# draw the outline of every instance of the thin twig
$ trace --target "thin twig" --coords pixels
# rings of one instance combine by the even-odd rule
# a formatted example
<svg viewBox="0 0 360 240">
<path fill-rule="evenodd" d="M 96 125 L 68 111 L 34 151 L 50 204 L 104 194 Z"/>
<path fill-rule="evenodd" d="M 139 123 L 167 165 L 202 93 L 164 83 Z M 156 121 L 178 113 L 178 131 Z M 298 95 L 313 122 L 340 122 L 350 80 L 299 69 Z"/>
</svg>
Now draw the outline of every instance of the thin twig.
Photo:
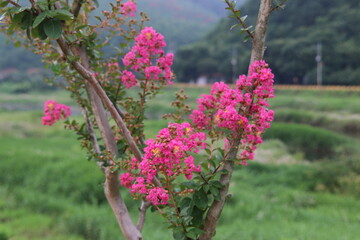
<svg viewBox="0 0 360 240">
<path fill-rule="evenodd" d="M 272 12 L 280 8 L 284 5 L 287 0 L 283 0 L 282 2 L 271 9 L 271 13 Z"/>
<path fill-rule="evenodd" d="M 246 31 L 251 38 L 254 39 L 254 36 L 251 31 L 249 31 L 247 26 L 244 21 L 240 18 L 241 17 L 236 15 L 236 13 L 240 10 L 236 10 L 232 4 L 227 0 L 225 0 L 226 3 L 229 7 L 231 12 L 233 12 L 235 17 L 240 23 L 245 30 L 246 28 Z"/>
<path fill-rule="evenodd" d="M 8 2 L 12 4 L 17 7 L 22 7 L 20 5 L 15 2 L 11 0 L 5 0 Z"/>
</svg>

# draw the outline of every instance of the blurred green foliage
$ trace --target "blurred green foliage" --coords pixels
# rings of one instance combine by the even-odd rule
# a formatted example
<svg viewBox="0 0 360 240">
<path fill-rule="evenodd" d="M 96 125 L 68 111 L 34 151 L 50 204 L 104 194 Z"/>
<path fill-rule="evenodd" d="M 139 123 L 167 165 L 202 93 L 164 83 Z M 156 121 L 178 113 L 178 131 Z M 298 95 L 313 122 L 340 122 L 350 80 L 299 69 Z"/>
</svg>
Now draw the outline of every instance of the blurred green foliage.
<svg viewBox="0 0 360 240">
<path fill-rule="evenodd" d="M 265 53 L 265 58 L 272 68 L 278 83 L 289 84 L 293 83 L 302 84 L 316 84 L 316 64 L 315 57 L 317 53 L 316 46 L 318 42 L 322 42 L 324 71 L 323 84 L 328 85 L 332 84 L 341 85 L 359 85 L 360 65 L 358 59 L 360 52 L 358 45 L 360 41 L 360 29 L 359 25 L 360 17 L 358 13 L 360 9 L 360 2 L 356 0 L 343 1 L 331 0 L 294 0 L 286 2 L 285 10 L 271 14 L 267 38 L 267 47 Z M 233 70 L 231 63 L 235 51 L 237 55 L 237 63 L 236 70 L 237 74 L 246 73 L 250 51 L 250 41 L 244 44 L 241 40 L 241 36 L 235 33 L 240 29 L 229 30 L 234 23 L 234 19 L 227 18 L 220 21 L 214 29 L 201 41 L 184 47 L 179 50 L 176 57 L 175 71 L 180 81 L 187 82 L 204 74 L 211 78 L 215 78 L 221 75 L 227 82 L 231 80 Z M 256 1 L 247 1 L 242 8 L 242 15 L 249 15 L 247 23 L 254 26 L 258 8 L 258 0 Z M 208 58 L 216 62 L 207 62 Z M 209 72 L 207 68 L 213 69 Z"/>
</svg>

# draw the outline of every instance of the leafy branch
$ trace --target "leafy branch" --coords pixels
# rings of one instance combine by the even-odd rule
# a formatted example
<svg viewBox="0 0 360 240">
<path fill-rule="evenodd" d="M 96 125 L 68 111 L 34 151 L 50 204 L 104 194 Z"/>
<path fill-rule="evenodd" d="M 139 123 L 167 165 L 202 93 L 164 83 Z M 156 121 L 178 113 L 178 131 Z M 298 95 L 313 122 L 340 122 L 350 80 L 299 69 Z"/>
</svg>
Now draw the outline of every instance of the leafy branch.
<svg viewBox="0 0 360 240">
<path fill-rule="evenodd" d="M 241 29 L 241 33 L 246 32 L 249 36 L 250 38 L 254 39 L 254 36 L 252 31 L 249 30 L 253 27 L 251 26 L 248 27 L 245 23 L 245 21 L 247 17 L 247 15 L 241 17 L 241 13 L 240 9 L 236 10 L 236 2 L 234 1 L 225 0 L 225 1 L 228 6 L 226 9 L 231 11 L 233 14 L 230 16 L 237 19 L 239 23 L 240 24 L 236 24 L 231 27 L 231 30 L 235 28 L 236 27 L 241 25 L 243 28 Z"/>
<path fill-rule="evenodd" d="M 276 2 L 276 6 L 274 6 L 271 10 L 271 12 L 276 10 L 277 11 L 280 9 L 285 9 L 283 8 L 287 5 L 285 4 L 287 0 L 282 0 L 282 2 L 279 2 L 279 0 L 273 0 Z"/>
</svg>

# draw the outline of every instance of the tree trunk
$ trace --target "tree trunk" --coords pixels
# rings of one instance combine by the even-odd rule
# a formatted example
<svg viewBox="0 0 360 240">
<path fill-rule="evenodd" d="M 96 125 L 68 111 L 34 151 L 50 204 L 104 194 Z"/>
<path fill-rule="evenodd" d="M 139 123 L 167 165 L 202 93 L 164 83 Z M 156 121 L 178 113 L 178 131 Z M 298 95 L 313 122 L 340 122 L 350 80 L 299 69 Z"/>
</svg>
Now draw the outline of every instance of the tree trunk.
<svg viewBox="0 0 360 240">
<path fill-rule="evenodd" d="M 126 205 L 120 193 L 120 185 L 118 175 L 118 171 L 112 172 L 110 167 L 102 168 L 105 175 L 104 192 L 108 202 L 113 211 L 119 226 L 124 236 L 128 240 L 142 240 L 142 235 L 132 220 L 129 213 Z M 109 123 L 107 115 L 101 99 L 90 83 L 86 80 L 85 85 L 90 103 L 98 126 L 107 151 L 116 159 L 118 155 L 118 152 L 114 134 Z M 80 56 L 81 61 L 81 65 L 86 71 L 90 71 L 89 61 L 84 48 L 80 47 L 72 47 L 71 52 Z M 60 40 L 58 42 L 65 54 L 69 54 L 70 50 L 66 44 Z"/>
<path fill-rule="evenodd" d="M 238 152 L 238 147 L 240 143 L 241 139 L 237 139 L 234 145 L 235 147 L 231 149 L 225 162 L 223 168 L 227 170 L 229 173 L 221 175 L 220 180 L 224 187 L 220 191 L 221 200 L 217 201 L 215 200 L 211 207 L 210 207 L 206 216 L 204 227 L 204 234 L 201 235 L 199 239 L 202 240 L 211 240 L 215 233 L 216 226 L 219 219 L 225 203 L 228 192 L 234 166 L 234 161 L 231 159 L 236 159 Z M 254 36 L 249 68 L 253 63 L 254 61 L 262 59 L 264 54 L 265 48 L 265 39 L 267 27 L 269 16 L 271 12 L 272 0 L 261 0 Z"/>
</svg>

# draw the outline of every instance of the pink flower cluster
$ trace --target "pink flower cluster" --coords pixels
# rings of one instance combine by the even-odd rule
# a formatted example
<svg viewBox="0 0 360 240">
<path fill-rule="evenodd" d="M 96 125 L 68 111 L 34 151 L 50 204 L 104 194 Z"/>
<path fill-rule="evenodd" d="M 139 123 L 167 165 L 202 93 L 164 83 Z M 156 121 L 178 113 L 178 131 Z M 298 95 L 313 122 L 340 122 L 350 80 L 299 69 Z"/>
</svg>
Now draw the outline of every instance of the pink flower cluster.
<svg viewBox="0 0 360 240">
<path fill-rule="evenodd" d="M 129 2 L 124 3 L 122 7 L 122 14 L 123 12 L 124 16 L 127 16 L 134 17 L 136 13 L 137 8 L 136 4 L 132 1 L 127 1 Z"/>
<path fill-rule="evenodd" d="M 51 126 L 57 121 L 61 119 L 64 119 L 71 115 L 70 107 L 66 106 L 67 105 L 56 103 L 58 102 L 51 100 L 49 100 L 44 103 L 44 112 L 45 116 L 42 117 L 42 124 L 45 125 Z"/>
<path fill-rule="evenodd" d="M 132 72 L 125 70 L 121 73 L 124 75 L 121 76 L 121 80 L 126 87 L 127 88 L 129 89 L 130 88 L 133 86 L 135 86 L 137 82 L 136 83 L 136 78 L 134 74 Z"/>
<path fill-rule="evenodd" d="M 236 84 L 236 89 L 232 89 L 226 84 L 222 82 L 215 83 L 212 88 L 209 95 L 203 94 L 201 98 L 197 100 L 198 107 L 190 116 L 195 126 L 199 129 L 210 129 L 214 127 L 231 130 L 234 136 L 239 136 L 240 133 L 243 138 L 242 143 L 244 150 L 241 154 L 240 160 L 253 159 L 256 145 L 262 142 L 261 135 L 265 129 L 270 127 L 270 123 L 273 119 L 274 115 L 273 111 L 266 108 L 270 106 L 266 99 L 274 97 L 273 82 L 274 75 L 272 74 L 271 70 L 263 60 L 254 62 L 250 69 L 250 73 L 248 77 L 244 75 L 240 76 Z M 247 164 L 244 160 L 243 164 Z"/>
<path fill-rule="evenodd" d="M 205 148 L 205 142 L 206 138 L 205 133 L 197 132 L 191 127 L 189 123 L 185 122 L 181 124 L 175 123 L 170 123 L 167 128 L 162 129 L 156 137 L 156 139 L 150 139 L 146 142 L 147 146 L 144 150 L 144 156 L 141 162 L 136 161 L 136 159 L 132 159 L 130 172 L 122 174 L 120 177 L 121 184 L 130 189 L 131 194 L 138 194 L 145 195 L 147 200 L 151 202 L 155 205 L 166 204 L 169 198 L 167 187 L 162 188 L 154 185 L 153 181 L 155 176 L 157 176 L 164 181 L 166 186 L 171 182 L 175 180 L 178 176 L 183 175 L 190 180 L 194 172 L 200 172 L 200 166 L 195 165 L 193 156 L 189 153 L 198 153 L 200 149 Z"/>
<path fill-rule="evenodd" d="M 168 85 L 172 83 L 173 75 L 171 68 L 173 61 L 174 56 L 171 52 L 165 55 L 163 49 L 166 45 L 164 40 L 164 36 L 156 32 L 152 27 L 145 27 L 135 39 L 135 44 L 131 50 L 124 56 L 123 61 L 124 65 L 137 72 L 141 72 L 147 80 L 167 80 Z M 130 80 L 126 79 L 122 79 L 122 80 L 126 86 L 134 86 L 134 82 Z"/>
</svg>

